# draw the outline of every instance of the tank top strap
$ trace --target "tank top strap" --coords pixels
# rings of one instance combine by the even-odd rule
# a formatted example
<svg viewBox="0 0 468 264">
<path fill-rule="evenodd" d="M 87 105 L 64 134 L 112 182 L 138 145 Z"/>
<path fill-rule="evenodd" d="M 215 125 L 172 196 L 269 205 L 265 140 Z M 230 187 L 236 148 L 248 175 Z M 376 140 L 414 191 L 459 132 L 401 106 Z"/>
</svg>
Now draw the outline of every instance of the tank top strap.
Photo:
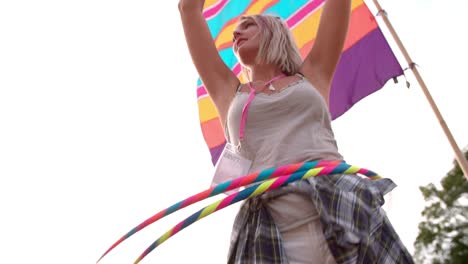
<svg viewBox="0 0 468 264">
<path fill-rule="evenodd" d="M 297 73 L 293 75 L 300 77 L 302 79 L 306 79 L 304 75 L 305 74 L 300 73 L 302 72 L 297 72 Z"/>
<path fill-rule="evenodd" d="M 239 82 L 238 88 L 237 86 L 236 92 L 238 92 L 242 89 L 242 85 L 244 84 L 240 83 Z"/>
</svg>

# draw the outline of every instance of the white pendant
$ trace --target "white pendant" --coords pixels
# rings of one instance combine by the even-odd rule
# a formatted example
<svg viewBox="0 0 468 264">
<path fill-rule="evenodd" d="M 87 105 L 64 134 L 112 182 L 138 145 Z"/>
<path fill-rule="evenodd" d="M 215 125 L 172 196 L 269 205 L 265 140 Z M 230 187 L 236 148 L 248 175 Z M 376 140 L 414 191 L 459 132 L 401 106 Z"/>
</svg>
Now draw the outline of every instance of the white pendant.
<svg viewBox="0 0 468 264">
<path fill-rule="evenodd" d="M 268 88 L 270 91 L 275 91 L 276 89 L 271 83 Z"/>
</svg>

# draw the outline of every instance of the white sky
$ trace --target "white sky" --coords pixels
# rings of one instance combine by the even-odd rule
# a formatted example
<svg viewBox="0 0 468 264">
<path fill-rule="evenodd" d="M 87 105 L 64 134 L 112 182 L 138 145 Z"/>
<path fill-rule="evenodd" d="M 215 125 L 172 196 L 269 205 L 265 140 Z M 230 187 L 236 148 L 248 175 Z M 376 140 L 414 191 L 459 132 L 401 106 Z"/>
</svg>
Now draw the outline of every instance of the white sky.
<svg viewBox="0 0 468 264">
<path fill-rule="evenodd" d="M 51 1 L 16 1 L 0 2 L 0 263 L 94 263 L 103 251 L 128 230 L 158 211 L 208 187 L 213 169 L 199 127 L 195 88 L 197 76 L 185 47 L 176 1 Z M 423 203 L 418 186 L 441 179 L 452 166 L 453 152 L 416 81 L 408 70 L 407 74 L 412 89 L 405 88 L 403 77 L 397 85 L 391 82 L 379 92 L 365 99 L 333 124 L 340 150 L 349 163 L 368 168 L 394 180 L 399 185 L 387 206 L 390 218 L 405 244 L 412 252 Z M 460 147 L 468 146 L 468 126 L 465 107 L 468 96 L 466 80 L 467 40 L 462 40 L 467 25 L 466 18 L 467 2 L 462 0 L 382 0 L 381 2 L 422 74 Z M 148 256 L 145 263 L 225 263 L 232 223 L 238 206 L 233 206 L 202 220 L 178 234 Z M 144 230 L 116 249 L 101 263 L 131 263 L 150 243 L 179 221 L 201 208 L 206 202 L 188 208 Z"/>
</svg>

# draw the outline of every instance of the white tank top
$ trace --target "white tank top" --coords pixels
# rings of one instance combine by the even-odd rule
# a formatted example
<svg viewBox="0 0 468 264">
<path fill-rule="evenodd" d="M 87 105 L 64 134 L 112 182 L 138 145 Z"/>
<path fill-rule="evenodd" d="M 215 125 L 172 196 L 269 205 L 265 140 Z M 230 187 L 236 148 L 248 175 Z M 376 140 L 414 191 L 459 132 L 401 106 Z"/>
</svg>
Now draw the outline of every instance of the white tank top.
<svg viewBox="0 0 468 264">
<path fill-rule="evenodd" d="M 328 108 L 325 101 L 321 95 L 306 79 L 302 79 L 292 83 L 278 92 L 273 94 L 257 93 L 248 110 L 248 115 L 243 140 L 239 142 L 239 129 L 241 120 L 242 110 L 248 98 L 249 94 L 245 92 L 238 92 L 232 101 L 227 115 L 226 128 L 227 141 L 240 147 L 240 154 L 253 161 L 249 173 L 258 172 L 267 168 L 301 162 L 316 160 L 344 160 L 338 151 L 337 146 L 331 126 L 331 120 Z"/>
</svg>

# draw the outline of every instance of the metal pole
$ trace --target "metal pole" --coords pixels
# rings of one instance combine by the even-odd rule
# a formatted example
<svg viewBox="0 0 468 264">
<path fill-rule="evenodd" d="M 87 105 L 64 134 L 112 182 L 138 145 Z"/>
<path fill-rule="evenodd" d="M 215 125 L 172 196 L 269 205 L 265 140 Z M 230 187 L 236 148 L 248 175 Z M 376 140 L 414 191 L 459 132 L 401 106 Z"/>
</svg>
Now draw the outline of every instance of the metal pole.
<svg viewBox="0 0 468 264">
<path fill-rule="evenodd" d="M 439 122 L 451 145 L 455 153 L 455 156 L 458 163 L 463 172 L 466 179 L 468 179 L 468 163 L 464 156 L 464 155 L 458 146 L 440 112 L 428 89 L 417 68 L 396 32 L 389 20 L 387 15 L 378 2 L 378 0 L 373 0 L 373 1 L 377 8 L 379 13 L 390 32 L 393 37 L 406 60 L 409 65 L 409 67 L 413 72 L 423 92 Z"/>
</svg>

